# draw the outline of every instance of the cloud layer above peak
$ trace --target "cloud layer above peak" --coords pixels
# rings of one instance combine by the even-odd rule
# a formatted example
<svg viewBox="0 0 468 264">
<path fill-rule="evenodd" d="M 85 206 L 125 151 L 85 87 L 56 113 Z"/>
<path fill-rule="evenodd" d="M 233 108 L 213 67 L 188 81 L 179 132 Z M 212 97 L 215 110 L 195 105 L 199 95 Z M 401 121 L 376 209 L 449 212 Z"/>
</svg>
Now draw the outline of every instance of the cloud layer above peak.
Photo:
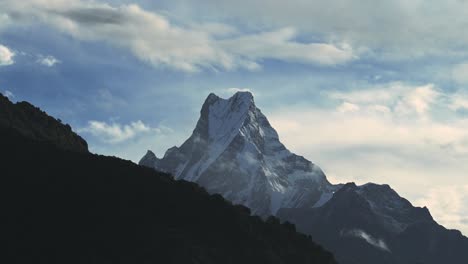
<svg viewBox="0 0 468 264">
<path fill-rule="evenodd" d="M 261 67 L 261 62 L 268 59 L 289 62 L 297 62 L 309 64 L 330 65 L 343 64 L 358 57 L 355 51 L 347 44 L 336 45 L 332 43 L 310 42 L 303 43 L 296 40 L 297 34 L 296 30 L 290 27 L 252 33 L 241 33 L 231 26 L 223 24 L 209 24 L 205 26 L 192 26 L 173 23 L 169 18 L 153 11 L 146 10 L 135 4 L 115 5 L 78 0 L 67 1 L 63 0 L 48 1 L 40 0 L 12 1 L 8 0 L 0 4 L 1 9 L 4 13 L 0 15 L 7 17 L 17 25 L 26 25 L 39 22 L 55 28 L 80 40 L 89 41 L 102 41 L 118 47 L 130 50 L 137 58 L 158 67 L 167 67 L 183 71 L 194 72 L 205 69 L 224 70 L 234 70 L 238 69 L 257 70 Z"/>
<path fill-rule="evenodd" d="M 226 13 L 222 10 L 229 10 L 229 16 L 252 23 L 278 26 L 287 25 L 292 26 L 303 32 L 317 34 L 327 39 L 344 40 L 356 47 L 364 47 L 378 51 L 376 55 L 387 60 L 402 60 L 427 56 L 458 56 L 466 53 L 465 47 L 468 43 L 468 36 L 464 34 L 468 17 L 468 2 L 458 0 L 436 1 L 404 0 L 385 1 L 381 0 L 364 0 L 358 2 L 354 0 L 324 1 L 307 1 L 301 0 L 279 1 L 249 0 L 204 0 L 196 1 L 196 5 L 187 0 L 181 0 L 186 5 L 192 5 L 193 16 L 203 11 L 207 14 L 214 14 L 218 17 L 224 17 Z"/>
</svg>

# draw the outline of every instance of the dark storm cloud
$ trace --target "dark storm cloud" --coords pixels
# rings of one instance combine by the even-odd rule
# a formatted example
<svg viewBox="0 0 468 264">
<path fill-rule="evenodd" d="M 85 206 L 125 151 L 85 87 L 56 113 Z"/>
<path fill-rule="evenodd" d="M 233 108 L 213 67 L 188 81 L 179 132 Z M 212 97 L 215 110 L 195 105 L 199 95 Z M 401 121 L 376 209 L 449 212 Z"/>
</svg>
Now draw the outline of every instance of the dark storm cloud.
<svg viewBox="0 0 468 264">
<path fill-rule="evenodd" d="M 91 7 L 87 8 L 77 8 L 63 11 L 59 12 L 53 11 L 54 13 L 58 14 L 78 23 L 83 24 L 90 24 L 88 25 L 97 24 L 112 24 L 116 25 L 120 24 L 124 24 L 128 18 L 124 15 L 112 9 L 100 7 Z"/>
</svg>

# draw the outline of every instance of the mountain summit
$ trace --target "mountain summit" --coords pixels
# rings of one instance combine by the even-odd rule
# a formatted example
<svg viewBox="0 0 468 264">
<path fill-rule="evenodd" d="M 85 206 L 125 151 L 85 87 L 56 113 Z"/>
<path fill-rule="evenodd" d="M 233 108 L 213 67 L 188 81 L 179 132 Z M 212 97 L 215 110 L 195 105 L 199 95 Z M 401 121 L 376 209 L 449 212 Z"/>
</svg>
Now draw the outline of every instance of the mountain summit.
<svg viewBox="0 0 468 264">
<path fill-rule="evenodd" d="M 150 151 L 141 159 L 140 164 L 173 174 L 176 179 L 182 179 L 199 183 L 212 193 L 219 193 L 232 202 L 250 207 L 253 213 L 263 216 L 274 215 L 279 208 L 291 208 L 312 207 L 327 200 L 336 188 L 328 182 L 323 172 L 319 167 L 302 157 L 291 153 L 280 141 L 277 133 L 268 121 L 264 114 L 256 107 L 253 96 L 250 92 L 238 92 L 228 99 L 221 98 L 214 94 L 210 94 L 204 102 L 197 125 L 191 136 L 179 147 L 170 148 L 160 160 Z"/>
</svg>

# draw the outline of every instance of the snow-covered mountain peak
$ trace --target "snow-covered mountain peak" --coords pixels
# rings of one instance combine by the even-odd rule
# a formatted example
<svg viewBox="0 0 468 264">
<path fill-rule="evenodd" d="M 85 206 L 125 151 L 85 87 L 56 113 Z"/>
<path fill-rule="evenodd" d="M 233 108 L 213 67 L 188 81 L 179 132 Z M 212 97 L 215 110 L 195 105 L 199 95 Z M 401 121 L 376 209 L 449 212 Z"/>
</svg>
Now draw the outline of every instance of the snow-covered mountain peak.
<svg viewBox="0 0 468 264">
<path fill-rule="evenodd" d="M 140 161 L 139 164 L 145 166 L 150 167 L 154 165 L 157 161 L 158 159 L 154 153 L 150 150 L 147 151 L 147 152 Z"/>
<path fill-rule="evenodd" d="M 210 94 L 203 105 L 198 122 L 191 136 L 179 147 L 174 147 L 168 150 L 162 159 L 158 159 L 150 153 L 143 158 L 140 164 L 158 169 L 173 174 L 175 178 L 198 182 L 210 192 L 222 194 L 226 198 L 234 203 L 246 205 L 251 208 L 253 213 L 264 216 L 274 214 L 280 207 L 312 207 L 320 200 L 325 202 L 334 190 L 319 167 L 302 157 L 291 153 L 279 140 L 278 134 L 268 121 L 266 117 L 255 105 L 253 95 L 249 92 L 239 92 L 227 99 L 221 98 L 214 94 Z"/>
<path fill-rule="evenodd" d="M 229 109 L 235 112 L 246 110 L 251 107 L 255 107 L 254 98 L 252 93 L 247 91 L 241 91 L 236 93 L 227 99 L 219 97 L 219 96 L 211 92 L 206 99 L 202 107 L 202 112 L 207 108 L 214 105 L 225 107 L 232 107 Z"/>
<path fill-rule="evenodd" d="M 215 98 L 215 96 L 210 95 L 207 100 L 208 104 L 208 135 L 211 140 L 219 140 L 220 138 L 233 136 L 232 133 L 237 133 L 243 124 L 249 113 L 249 111 L 254 111 L 256 107 L 254 103 L 252 94 L 248 92 L 238 92 L 229 99 Z"/>
<path fill-rule="evenodd" d="M 252 94 L 249 92 L 238 92 L 228 99 L 224 99 L 212 93 L 206 99 L 201 111 L 201 117 L 199 123 L 204 126 L 203 128 L 199 127 L 199 131 L 204 129 L 205 133 L 199 133 L 207 136 L 207 140 L 213 141 L 222 140 L 226 140 L 238 133 L 244 122 L 248 116 L 250 111 L 255 111 L 256 109 Z"/>
</svg>

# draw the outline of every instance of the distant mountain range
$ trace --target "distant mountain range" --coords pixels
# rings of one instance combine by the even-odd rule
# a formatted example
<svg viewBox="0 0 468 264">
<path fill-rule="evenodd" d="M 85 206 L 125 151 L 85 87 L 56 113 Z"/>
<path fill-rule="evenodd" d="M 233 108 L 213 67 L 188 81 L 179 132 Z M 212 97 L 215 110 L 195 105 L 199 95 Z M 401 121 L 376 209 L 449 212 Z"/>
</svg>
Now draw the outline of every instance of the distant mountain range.
<svg viewBox="0 0 468 264">
<path fill-rule="evenodd" d="M 265 116 L 255 105 L 253 95 L 248 92 L 239 92 L 227 100 L 213 94 L 209 95 L 202 107 L 200 118 L 191 136 L 179 147 L 170 148 L 162 158 L 158 158 L 149 150 L 138 164 L 169 173 L 177 179 L 196 182 L 212 193 L 220 194 L 235 204 L 241 204 L 250 208 L 254 214 L 264 217 L 275 214 L 284 221 L 290 221 L 296 225 L 299 231 L 310 235 L 333 252 L 341 264 L 364 264 L 387 263 L 396 264 L 419 263 L 431 264 L 448 263 L 468 263 L 468 239 L 458 231 L 445 229 L 434 221 L 427 208 L 413 207 L 410 202 L 400 196 L 387 185 L 368 184 L 360 186 L 351 183 L 334 185 L 329 182 L 320 168 L 303 157 L 291 153 L 279 140 L 277 132 L 273 129 Z"/>
<path fill-rule="evenodd" d="M 32 105 L 24 102 L 14 104 L 0 94 L 0 189 L 2 217 L 1 236 L 5 243 L 0 259 L 0 263 L 37 263 L 41 264 L 66 263 L 112 263 L 217 264 L 221 263 L 284 264 L 296 263 L 321 264 L 335 264 L 334 256 L 312 241 L 310 237 L 296 232 L 294 225 L 280 222 L 277 218 L 271 217 L 263 221 L 260 217 L 251 215 L 249 209 L 239 205 L 235 206 L 218 195 L 211 195 L 195 183 L 175 180 L 169 175 L 139 166 L 129 161 L 88 153 L 86 142 L 72 131 L 71 127 L 63 124 Z"/>
</svg>

